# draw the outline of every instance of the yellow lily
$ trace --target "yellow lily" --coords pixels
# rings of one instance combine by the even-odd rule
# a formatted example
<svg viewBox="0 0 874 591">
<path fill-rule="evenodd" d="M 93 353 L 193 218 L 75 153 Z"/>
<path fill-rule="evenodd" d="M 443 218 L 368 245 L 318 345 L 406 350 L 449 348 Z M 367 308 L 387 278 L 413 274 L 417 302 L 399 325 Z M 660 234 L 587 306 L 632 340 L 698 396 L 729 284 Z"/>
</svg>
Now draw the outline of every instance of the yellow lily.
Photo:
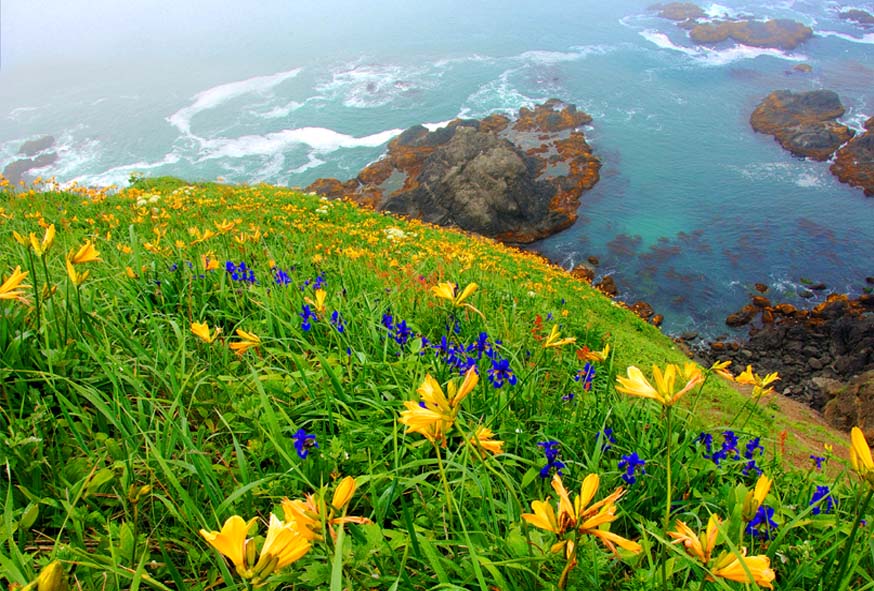
<svg viewBox="0 0 874 591">
<path fill-rule="evenodd" d="M 203 341 L 209 344 L 213 343 L 217 338 L 221 332 L 221 328 L 217 327 L 214 333 L 211 333 L 211 329 L 207 323 L 192 322 L 190 329 L 192 333 Z"/>
<path fill-rule="evenodd" d="M 594 351 L 590 350 L 585 346 L 581 349 L 577 351 L 577 357 L 582 361 L 589 361 L 604 362 L 609 357 L 610 345 L 606 344 L 604 348 L 600 351 Z"/>
<path fill-rule="evenodd" d="M 201 261 L 204 271 L 211 271 L 219 269 L 219 263 L 216 257 L 212 253 L 208 253 L 201 256 Z"/>
<path fill-rule="evenodd" d="M 99 253 L 89 239 L 88 241 L 75 252 L 71 251 L 66 259 L 74 264 L 82 264 L 84 263 L 102 261 L 99 257 Z"/>
<path fill-rule="evenodd" d="M 667 364 L 664 374 L 658 366 L 653 365 L 653 372 L 655 387 L 648 381 L 637 367 L 631 365 L 627 369 L 627 377 L 617 376 L 619 384 L 615 390 L 634 396 L 653 399 L 665 406 L 673 406 L 681 397 L 703 381 L 703 375 L 694 364 L 687 364 L 682 371 L 682 375 L 688 382 L 679 390 L 675 390 L 676 377 L 681 371 L 675 364 Z"/>
<path fill-rule="evenodd" d="M 469 441 L 472 446 L 480 451 L 481 456 L 485 459 L 487 451 L 495 455 L 500 455 L 503 451 L 503 441 L 493 439 L 494 435 L 491 429 L 481 426 L 476 429 L 473 437 Z"/>
<path fill-rule="evenodd" d="M 20 266 L 16 266 L 12 273 L 0 286 L 0 300 L 17 300 L 23 303 L 29 303 L 25 295 L 25 290 L 32 286 L 22 283 L 27 276 L 28 272 L 22 272 Z"/>
<path fill-rule="evenodd" d="M 249 349 L 255 347 L 257 348 L 261 343 L 260 338 L 256 335 L 247 332 L 237 328 L 236 334 L 243 340 L 232 342 L 228 345 L 237 355 L 241 356 Z"/>
<path fill-rule="evenodd" d="M 705 530 L 700 537 L 683 522 L 678 520 L 674 531 L 668 532 L 668 536 L 683 544 L 687 553 L 696 558 L 704 565 L 707 565 L 710 561 L 713 549 L 717 540 L 718 530 L 720 523 L 719 517 L 712 513 Z"/>
<path fill-rule="evenodd" d="M 773 582 L 776 577 L 774 572 L 770 567 L 770 559 L 765 555 L 758 555 L 748 557 L 727 553 L 722 555 L 711 572 L 715 576 L 729 580 L 744 583 L 753 583 L 764 588 L 773 589 Z"/>
<path fill-rule="evenodd" d="M 346 476 L 337 486 L 332 497 L 332 506 L 337 510 L 343 509 L 350 501 L 356 489 L 356 482 L 354 478 L 350 476 Z"/>
<path fill-rule="evenodd" d="M 237 515 L 233 515 L 225 521 L 222 529 L 218 532 L 201 529 L 199 533 L 220 553 L 230 559 L 239 574 L 244 577 L 248 576 L 247 552 L 246 545 L 251 542 L 247 537 L 249 529 L 258 518 L 253 518 L 247 522 Z"/>
<path fill-rule="evenodd" d="M 447 394 L 445 394 L 437 381 L 428 374 L 417 391 L 422 402 L 408 401 L 403 402 L 407 410 L 402 411 L 399 422 L 407 427 L 407 432 L 420 433 L 431 441 L 445 444 L 445 436 L 453 425 L 460 404 L 478 384 L 479 377 L 474 366 L 468 370 L 461 385 L 457 387 L 456 380 L 451 380 L 447 385 Z"/>
<path fill-rule="evenodd" d="M 850 459 L 853 468 L 862 479 L 867 481 L 874 487 L 874 460 L 872 460 L 872 453 L 863 433 L 859 427 L 852 427 L 851 434 Z"/>
<path fill-rule="evenodd" d="M 751 365 L 747 365 L 746 370 L 736 377 L 735 380 L 738 383 L 753 385 L 752 397 L 757 399 L 774 391 L 774 387 L 767 387 L 772 383 L 780 379 L 777 371 L 763 377 L 756 374 L 752 371 Z"/>
<path fill-rule="evenodd" d="M 308 540 L 317 539 L 321 538 L 318 532 L 321 526 L 320 517 L 320 511 L 313 495 L 307 495 L 305 500 L 284 498 L 281 502 L 284 516 L 284 523 L 291 526 L 302 536 Z"/>
<path fill-rule="evenodd" d="M 549 334 L 542 347 L 547 348 L 559 347 L 576 342 L 576 338 L 574 337 L 560 338 L 560 335 L 557 324 L 552 327 L 550 334 Z"/>
<path fill-rule="evenodd" d="M 253 572 L 257 574 L 257 578 L 262 580 L 275 571 L 285 567 L 303 557 L 309 550 L 311 546 L 309 540 L 304 537 L 291 525 L 284 523 L 271 513 L 266 537 Z"/>
<path fill-rule="evenodd" d="M 732 363 L 731 360 L 725 360 L 727 361 L 714 362 L 710 368 L 709 367 L 710 371 L 729 381 L 735 381 L 735 378 L 727 368 Z"/>
<path fill-rule="evenodd" d="M 13 237 L 21 244 L 25 246 L 29 244 L 37 256 L 42 257 L 52 245 L 55 238 L 56 232 L 54 224 L 50 224 L 46 229 L 43 239 L 40 241 L 34 233 L 30 233 L 28 238 L 25 238 L 13 230 Z"/>
<path fill-rule="evenodd" d="M 325 303 L 327 294 L 324 289 L 315 289 L 315 300 L 308 297 L 304 297 L 304 301 L 311 306 L 319 317 L 324 317 L 326 309 Z"/>
<path fill-rule="evenodd" d="M 764 502 L 770 489 L 772 482 L 766 475 L 762 474 L 757 481 L 754 489 L 748 492 L 744 500 L 742 511 L 743 520 L 748 522 L 753 520 L 759 508 Z"/>
<path fill-rule="evenodd" d="M 480 311 L 470 304 L 464 301 L 478 290 L 478 285 L 475 283 L 469 283 L 459 294 L 457 285 L 451 282 L 442 282 L 430 288 L 433 296 L 450 301 L 454 307 L 465 307 L 470 309 L 479 315 L 484 318 L 484 316 Z"/>
<path fill-rule="evenodd" d="M 89 270 L 81 273 L 78 272 L 70 258 L 66 258 L 66 268 L 70 279 L 74 286 L 78 287 L 82 285 L 90 274 Z"/>
</svg>

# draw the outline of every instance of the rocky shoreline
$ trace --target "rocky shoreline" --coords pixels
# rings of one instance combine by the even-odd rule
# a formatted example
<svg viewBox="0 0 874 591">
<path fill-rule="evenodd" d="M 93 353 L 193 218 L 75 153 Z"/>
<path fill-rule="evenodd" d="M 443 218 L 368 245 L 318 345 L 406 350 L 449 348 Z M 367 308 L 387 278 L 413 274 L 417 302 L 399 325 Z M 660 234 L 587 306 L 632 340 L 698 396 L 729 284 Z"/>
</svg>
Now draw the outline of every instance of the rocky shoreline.
<svg viewBox="0 0 874 591">
<path fill-rule="evenodd" d="M 332 198 L 344 197 L 373 208 L 445 226 L 455 227 L 509 243 L 531 243 L 567 228 L 576 220 L 582 194 L 599 180 L 600 159 L 594 156 L 581 128 L 593 120 L 573 105 L 552 99 L 532 109 L 522 108 L 514 119 L 501 115 L 492 115 L 480 120 L 454 120 L 445 127 L 431 131 L 422 126 L 412 127 L 390 142 L 385 157 L 365 167 L 355 178 L 346 181 L 330 178 L 319 179 L 305 189 Z"/>
</svg>

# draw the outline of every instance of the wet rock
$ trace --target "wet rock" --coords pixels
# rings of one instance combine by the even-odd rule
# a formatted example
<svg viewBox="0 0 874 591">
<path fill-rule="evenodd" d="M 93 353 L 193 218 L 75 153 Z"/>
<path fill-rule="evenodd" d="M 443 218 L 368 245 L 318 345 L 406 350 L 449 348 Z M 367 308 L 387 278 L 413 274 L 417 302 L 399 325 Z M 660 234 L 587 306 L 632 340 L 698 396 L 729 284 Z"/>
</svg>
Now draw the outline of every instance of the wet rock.
<svg viewBox="0 0 874 591">
<path fill-rule="evenodd" d="M 798 93 L 787 90 L 773 91 L 756 108 L 751 115 L 750 122 L 755 131 L 772 135 L 786 149 L 796 155 L 809 157 L 818 160 L 826 160 L 842 145 L 853 137 L 853 132 L 846 126 L 835 121 L 845 110 L 837 94 L 828 90 L 821 90 Z"/>
<path fill-rule="evenodd" d="M 664 320 L 664 316 L 660 314 L 654 314 L 650 320 L 650 322 L 653 326 L 660 327 L 662 324 Z"/>
<path fill-rule="evenodd" d="M 793 70 L 798 72 L 805 73 L 809 73 L 813 70 L 812 66 L 806 63 L 802 63 L 800 64 L 796 64 L 793 68 Z"/>
<path fill-rule="evenodd" d="M 834 163 L 830 167 L 831 171 L 840 181 L 862 189 L 867 197 L 874 196 L 874 117 L 867 119 L 865 124 L 866 132 L 859 135 L 850 141 L 837 152 Z"/>
<path fill-rule="evenodd" d="M 40 153 L 53 147 L 55 143 L 55 138 L 49 135 L 33 140 L 25 141 L 19 148 L 18 154 L 29 157 L 33 157 Z"/>
<path fill-rule="evenodd" d="M 600 261 L 598 257 L 593 255 L 588 257 L 587 260 L 591 265 L 596 267 L 600 265 Z"/>
<path fill-rule="evenodd" d="M 874 276 L 867 276 L 869 277 L 865 277 L 865 282 L 870 285 L 874 285 Z"/>
<path fill-rule="evenodd" d="M 874 26 L 874 15 L 860 9 L 850 9 L 840 13 L 840 18 L 847 20 L 853 21 L 859 24 L 866 25 L 870 25 Z"/>
<path fill-rule="evenodd" d="M 807 289 L 799 289 L 797 293 L 798 293 L 799 297 L 807 299 L 814 297 L 815 294 L 811 291 Z"/>
<path fill-rule="evenodd" d="M 306 189 L 334 198 L 341 195 L 377 209 L 419 219 L 440 225 L 456 227 L 510 243 L 529 243 L 567 228 L 575 221 L 582 194 L 598 181 L 600 162 L 593 154 L 580 128 L 591 122 L 591 117 L 574 106 L 554 99 L 532 109 L 522 108 L 515 120 L 496 114 L 481 120 L 456 120 L 432 133 L 422 126 L 411 127 L 389 143 L 386 156 L 362 170 L 356 178 L 345 182 L 334 179 L 320 179 Z"/>
<path fill-rule="evenodd" d="M 752 305 L 761 308 L 771 307 L 771 303 L 769 299 L 763 296 L 753 296 L 751 299 Z"/>
<path fill-rule="evenodd" d="M 39 155 L 33 158 L 20 159 L 12 162 L 5 167 L 2 174 L 9 181 L 12 186 L 18 185 L 21 181 L 25 181 L 25 174 L 34 169 L 38 169 L 52 165 L 58 160 L 57 154 L 53 152 L 47 152 Z"/>
<path fill-rule="evenodd" d="M 754 288 L 759 292 L 764 294 L 768 291 L 768 287 L 766 284 L 760 283 L 754 283 Z"/>
<path fill-rule="evenodd" d="M 595 287 L 605 294 L 611 297 L 615 297 L 619 293 L 614 279 L 612 275 L 607 275 L 602 278 L 599 282 L 595 284 Z"/>
<path fill-rule="evenodd" d="M 816 291 L 822 291 L 826 289 L 827 289 L 827 285 L 821 282 L 817 282 L 819 283 L 813 283 L 807 286 L 809 290 Z"/>
<path fill-rule="evenodd" d="M 775 19 L 763 21 L 750 19 L 740 20 L 721 20 L 698 24 L 690 30 L 690 39 L 699 44 L 716 44 L 729 40 L 748 46 L 791 50 L 811 37 L 813 32 L 810 28 L 800 23 L 787 19 Z"/>
<path fill-rule="evenodd" d="M 590 267 L 581 264 L 574 267 L 570 272 L 571 275 L 577 279 L 585 282 L 590 284 L 594 279 L 595 275 L 595 271 Z"/>
<path fill-rule="evenodd" d="M 703 9 L 696 5 L 691 3 L 679 2 L 670 2 L 672 3 L 654 5 L 650 8 L 658 11 L 658 16 L 671 20 L 678 21 L 695 20 L 704 18 L 707 16 Z"/>
<path fill-rule="evenodd" d="M 733 327 L 739 327 L 750 323 L 756 315 L 756 308 L 752 306 L 745 306 L 743 309 L 728 316 L 725 321 L 726 325 Z"/>
<path fill-rule="evenodd" d="M 642 319 L 646 320 L 654 315 L 654 311 L 651 305 L 644 301 L 638 301 L 630 306 L 630 310 Z"/>
<path fill-rule="evenodd" d="M 699 337 L 699 333 L 698 333 L 694 331 L 688 331 L 681 333 L 680 338 L 685 341 L 691 341 L 696 339 Z"/>
</svg>

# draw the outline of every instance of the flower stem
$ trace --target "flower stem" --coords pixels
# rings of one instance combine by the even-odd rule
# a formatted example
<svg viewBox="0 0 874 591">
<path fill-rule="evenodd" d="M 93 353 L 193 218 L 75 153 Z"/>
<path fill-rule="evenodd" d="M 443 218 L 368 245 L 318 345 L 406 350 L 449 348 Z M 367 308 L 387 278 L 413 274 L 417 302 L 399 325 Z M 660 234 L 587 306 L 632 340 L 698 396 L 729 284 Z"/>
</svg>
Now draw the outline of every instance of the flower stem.
<svg viewBox="0 0 874 591">
<path fill-rule="evenodd" d="M 667 532 L 669 531 L 671 510 L 672 494 L 672 471 L 671 458 L 672 428 L 672 406 L 669 405 L 665 407 L 666 417 L 666 487 L 667 485 L 665 512 L 663 526 L 663 535 L 667 539 Z M 667 564 L 667 547 L 663 543 L 661 554 L 661 566 L 663 585 L 663 589 L 667 591 L 668 587 Z"/>
<path fill-rule="evenodd" d="M 833 587 L 841 591 L 846 587 L 843 585 L 845 573 L 847 568 L 852 547 L 860 524 L 866 512 L 871 500 L 874 495 L 874 486 L 869 491 L 865 500 L 861 505 L 857 505 L 859 508 L 853 527 L 844 549 L 838 569 L 838 575 L 834 582 Z"/>
<path fill-rule="evenodd" d="M 452 497 L 451 492 L 442 461 L 440 450 L 440 446 L 434 441 L 434 445 L 437 456 L 437 461 L 446 500 L 449 524 L 451 525 L 452 521 L 453 509 Z M 447 537 L 448 535 L 448 528 L 447 530 Z"/>
</svg>

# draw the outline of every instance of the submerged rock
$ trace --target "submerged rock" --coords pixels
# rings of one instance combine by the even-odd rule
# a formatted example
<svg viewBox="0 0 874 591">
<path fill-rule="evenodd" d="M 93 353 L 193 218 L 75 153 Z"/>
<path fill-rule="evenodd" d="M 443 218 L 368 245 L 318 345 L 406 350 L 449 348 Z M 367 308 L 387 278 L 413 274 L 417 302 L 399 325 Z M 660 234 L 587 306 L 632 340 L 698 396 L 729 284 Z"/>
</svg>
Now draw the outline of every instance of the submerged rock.
<svg viewBox="0 0 874 591">
<path fill-rule="evenodd" d="M 694 20 L 704 18 L 707 16 L 703 9 L 696 5 L 691 3 L 679 2 L 673 2 L 665 4 L 658 4 L 649 8 L 658 11 L 658 16 L 671 20 L 679 21 Z"/>
<path fill-rule="evenodd" d="M 782 146 L 794 154 L 820 160 L 826 160 L 843 144 L 852 138 L 853 132 L 846 126 L 838 123 L 834 120 L 842 115 L 845 110 L 837 94 L 833 91 L 823 90 L 797 93 L 787 90 L 779 90 L 771 93 L 758 105 L 751 115 L 750 122 L 756 132 L 773 135 Z"/>
<path fill-rule="evenodd" d="M 843 19 L 853 21 L 860 24 L 874 26 L 874 15 L 860 9 L 850 9 L 840 13 L 840 17 Z"/>
<path fill-rule="evenodd" d="M 582 193 L 594 186 L 599 177 L 600 162 L 593 154 L 580 127 L 591 122 L 591 117 L 571 105 L 553 99 L 533 109 L 522 108 L 515 120 L 495 114 L 482 120 L 455 120 L 443 128 L 430 132 L 422 126 L 412 127 L 390 142 L 385 157 L 362 170 L 356 178 L 345 182 L 334 179 L 319 179 L 306 189 L 332 198 L 346 197 L 379 210 L 403 215 L 445 226 L 453 226 L 510 243 L 529 243 L 567 228 L 575 221 Z"/>
<path fill-rule="evenodd" d="M 867 119 L 865 126 L 866 131 L 853 139 L 838 151 L 834 162 L 829 169 L 842 182 L 863 189 L 866 196 L 870 197 L 874 196 L 874 117 Z"/>
</svg>

